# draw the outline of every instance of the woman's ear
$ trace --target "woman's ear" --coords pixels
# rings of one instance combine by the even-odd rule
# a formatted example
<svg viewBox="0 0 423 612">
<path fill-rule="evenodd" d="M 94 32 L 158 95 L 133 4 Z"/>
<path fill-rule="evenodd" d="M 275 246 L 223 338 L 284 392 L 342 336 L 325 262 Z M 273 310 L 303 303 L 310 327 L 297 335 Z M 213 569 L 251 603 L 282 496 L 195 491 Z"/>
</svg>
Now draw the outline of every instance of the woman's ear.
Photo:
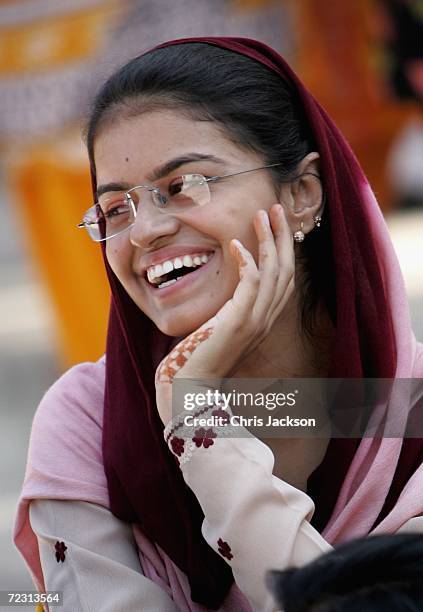
<svg viewBox="0 0 423 612">
<path fill-rule="evenodd" d="M 321 217 L 324 209 L 322 184 L 320 179 L 319 156 L 318 152 L 311 152 L 299 162 L 296 175 L 290 183 L 288 188 L 282 189 L 281 194 L 281 202 L 284 207 L 287 219 L 293 234 L 300 230 L 305 234 L 313 230 L 316 225 L 315 217 Z"/>
</svg>

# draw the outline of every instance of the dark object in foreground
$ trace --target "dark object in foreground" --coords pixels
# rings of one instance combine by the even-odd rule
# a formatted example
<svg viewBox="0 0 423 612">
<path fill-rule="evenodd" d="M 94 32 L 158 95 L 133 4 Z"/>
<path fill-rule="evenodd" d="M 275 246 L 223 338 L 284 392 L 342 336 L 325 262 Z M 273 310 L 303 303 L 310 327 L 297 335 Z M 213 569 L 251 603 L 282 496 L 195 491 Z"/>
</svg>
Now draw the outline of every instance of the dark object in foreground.
<svg viewBox="0 0 423 612">
<path fill-rule="evenodd" d="M 355 540 L 345 543 L 301 568 L 293 568 L 282 571 L 269 571 L 267 577 L 267 584 L 284 612 L 403 612 L 421 612 L 423 608 L 423 535 L 411 533 L 403 534 L 374 536 Z"/>
</svg>

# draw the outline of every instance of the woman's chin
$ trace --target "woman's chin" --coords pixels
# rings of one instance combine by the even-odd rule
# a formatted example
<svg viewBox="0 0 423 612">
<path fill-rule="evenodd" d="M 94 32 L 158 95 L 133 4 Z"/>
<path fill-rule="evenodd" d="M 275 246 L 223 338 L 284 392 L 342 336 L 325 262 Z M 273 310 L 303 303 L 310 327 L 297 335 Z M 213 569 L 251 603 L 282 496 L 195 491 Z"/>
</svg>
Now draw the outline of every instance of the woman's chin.
<svg viewBox="0 0 423 612">
<path fill-rule="evenodd" d="M 166 320 L 162 319 L 154 322 L 161 332 L 169 336 L 177 338 L 183 338 L 195 331 L 204 323 L 210 319 L 213 315 L 201 317 L 196 314 L 196 316 L 192 316 L 185 318 L 178 317 L 177 320 L 172 319 Z"/>
</svg>

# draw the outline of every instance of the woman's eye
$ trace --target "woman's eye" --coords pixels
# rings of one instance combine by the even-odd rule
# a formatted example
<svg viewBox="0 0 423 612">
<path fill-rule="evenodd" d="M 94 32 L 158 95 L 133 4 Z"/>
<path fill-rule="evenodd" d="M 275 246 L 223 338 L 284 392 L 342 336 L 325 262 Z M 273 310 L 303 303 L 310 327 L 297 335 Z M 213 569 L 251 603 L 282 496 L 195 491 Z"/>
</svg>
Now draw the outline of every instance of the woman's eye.
<svg viewBox="0 0 423 612">
<path fill-rule="evenodd" d="M 187 174 L 182 176 L 177 177 L 170 182 L 167 189 L 169 196 L 175 196 L 179 194 L 185 194 L 187 191 L 197 187 L 204 184 L 204 179 L 210 178 L 208 176 L 197 174 Z"/>
<path fill-rule="evenodd" d="M 181 193 L 184 187 L 184 182 L 182 177 L 178 177 L 178 178 L 173 180 L 169 185 L 168 188 L 168 192 L 170 196 L 177 195 L 175 194 Z"/>
<path fill-rule="evenodd" d="M 105 217 L 108 219 L 121 215 L 126 214 L 129 212 L 129 205 L 123 202 L 121 202 L 114 205 L 111 205 L 104 213 Z"/>
</svg>

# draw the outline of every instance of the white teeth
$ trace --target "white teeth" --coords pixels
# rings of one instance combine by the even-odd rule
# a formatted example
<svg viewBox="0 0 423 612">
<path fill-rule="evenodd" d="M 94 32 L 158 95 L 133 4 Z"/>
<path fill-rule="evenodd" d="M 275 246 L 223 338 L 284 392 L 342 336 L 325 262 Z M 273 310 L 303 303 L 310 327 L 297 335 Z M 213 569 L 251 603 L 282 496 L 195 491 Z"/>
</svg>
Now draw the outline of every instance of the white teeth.
<svg viewBox="0 0 423 612">
<path fill-rule="evenodd" d="M 154 268 L 149 268 L 147 271 L 147 277 L 150 282 L 153 282 L 155 278 Z"/>
<path fill-rule="evenodd" d="M 171 280 L 161 283 L 158 287 L 159 289 L 168 286 L 177 282 L 177 279 L 171 279 Z"/>
<path fill-rule="evenodd" d="M 163 274 L 167 274 L 168 273 L 174 269 L 174 267 L 171 261 L 166 261 L 162 264 Z"/>
<path fill-rule="evenodd" d="M 188 255 L 181 257 L 177 257 L 172 260 L 167 260 L 159 264 L 150 266 L 147 270 L 147 278 L 149 282 L 158 286 L 160 277 L 171 272 L 173 270 L 182 268 L 183 266 L 188 267 L 196 267 L 208 262 L 210 257 L 205 253 L 192 256 Z"/>
<path fill-rule="evenodd" d="M 184 277 L 180 276 L 175 279 L 172 279 L 168 281 L 166 281 L 158 285 L 158 287 L 159 289 L 175 283 L 181 279 L 182 278 Z"/>
</svg>

